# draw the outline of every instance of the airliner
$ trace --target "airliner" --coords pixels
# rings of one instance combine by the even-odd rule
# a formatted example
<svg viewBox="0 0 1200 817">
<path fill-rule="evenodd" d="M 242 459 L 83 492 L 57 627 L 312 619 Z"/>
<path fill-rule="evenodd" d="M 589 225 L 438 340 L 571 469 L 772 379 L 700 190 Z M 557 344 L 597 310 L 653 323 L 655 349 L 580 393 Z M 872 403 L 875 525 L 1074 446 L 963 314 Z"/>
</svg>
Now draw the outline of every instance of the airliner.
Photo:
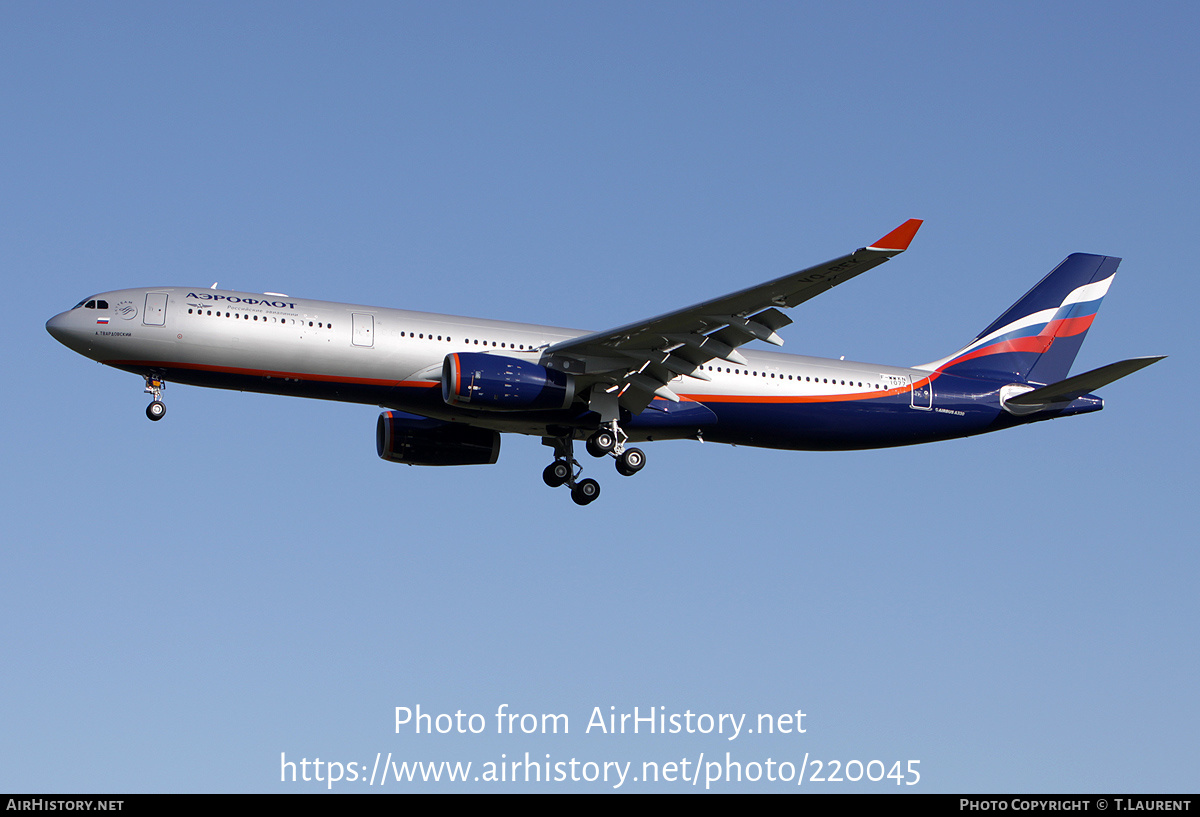
<svg viewBox="0 0 1200 817">
<path fill-rule="evenodd" d="M 598 332 L 294 298 L 280 293 L 249 293 L 190 287 L 122 289 L 90 296 L 47 322 L 48 333 L 69 348 L 103 364 L 143 376 L 150 420 L 161 420 L 167 410 L 161 396 L 168 382 L 377 405 L 376 448 L 383 460 L 414 465 L 495 464 L 503 432 L 539 436 L 554 454 L 542 477 L 550 487 L 568 486 L 573 502 L 587 506 L 601 491 L 574 456 L 574 441 L 583 441 L 590 456 L 612 458 L 619 474 L 632 477 L 647 463 L 644 452 L 630 443 L 683 439 L 792 450 L 847 450 L 897 446 L 959 438 L 1099 410 L 1104 402 L 1091 392 L 1165 357 L 1131 358 L 1071 377 L 1067 374 L 1121 261 L 1118 257 L 1073 253 L 962 349 L 935 362 L 908 368 L 740 349 L 752 340 L 782 346 L 778 332 L 793 321 L 784 312 L 906 251 L 923 221 L 912 218 L 869 246 L 783 277 L 662 315 Z"/>
</svg>

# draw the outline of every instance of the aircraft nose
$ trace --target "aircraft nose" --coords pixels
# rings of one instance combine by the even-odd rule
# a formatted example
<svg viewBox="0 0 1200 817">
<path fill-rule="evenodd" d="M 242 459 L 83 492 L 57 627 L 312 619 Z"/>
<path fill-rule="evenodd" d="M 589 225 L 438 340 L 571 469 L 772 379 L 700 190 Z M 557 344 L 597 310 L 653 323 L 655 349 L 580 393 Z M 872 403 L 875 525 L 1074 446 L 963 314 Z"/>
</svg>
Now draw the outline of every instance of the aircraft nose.
<svg viewBox="0 0 1200 817">
<path fill-rule="evenodd" d="M 54 316 L 47 321 L 46 328 L 49 334 L 61 343 L 66 343 L 69 333 L 67 318 L 68 313 L 64 312 Z"/>
<path fill-rule="evenodd" d="M 89 341 L 89 336 L 80 325 L 78 316 L 69 311 L 54 316 L 47 321 L 46 328 L 49 334 L 62 344 L 75 351 L 85 353 L 90 346 Z"/>
<path fill-rule="evenodd" d="M 80 314 L 80 310 L 71 310 L 54 316 L 46 322 L 46 329 L 51 336 L 68 348 L 86 356 L 92 356 L 95 333 L 90 330 L 86 320 L 89 316 Z"/>
</svg>

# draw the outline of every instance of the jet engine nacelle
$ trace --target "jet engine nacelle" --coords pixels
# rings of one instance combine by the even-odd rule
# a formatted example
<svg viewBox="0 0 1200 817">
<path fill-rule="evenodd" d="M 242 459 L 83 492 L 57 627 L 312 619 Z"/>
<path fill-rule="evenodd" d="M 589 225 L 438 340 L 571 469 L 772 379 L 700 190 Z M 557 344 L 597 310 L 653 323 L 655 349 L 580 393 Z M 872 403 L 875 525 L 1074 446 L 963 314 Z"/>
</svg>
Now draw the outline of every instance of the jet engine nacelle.
<svg viewBox="0 0 1200 817">
<path fill-rule="evenodd" d="M 443 466 L 455 465 L 494 464 L 497 460 L 500 447 L 500 434 L 495 431 L 387 410 L 379 416 L 377 424 L 377 452 L 381 458 L 388 461 L 416 465 Z"/>
<path fill-rule="evenodd" d="M 525 360 L 492 354 L 474 353 L 451 353 L 444 359 L 442 375 L 442 395 L 446 403 L 452 406 L 494 411 L 556 410 L 569 407 L 575 397 L 575 384 L 572 376 Z"/>
</svg>

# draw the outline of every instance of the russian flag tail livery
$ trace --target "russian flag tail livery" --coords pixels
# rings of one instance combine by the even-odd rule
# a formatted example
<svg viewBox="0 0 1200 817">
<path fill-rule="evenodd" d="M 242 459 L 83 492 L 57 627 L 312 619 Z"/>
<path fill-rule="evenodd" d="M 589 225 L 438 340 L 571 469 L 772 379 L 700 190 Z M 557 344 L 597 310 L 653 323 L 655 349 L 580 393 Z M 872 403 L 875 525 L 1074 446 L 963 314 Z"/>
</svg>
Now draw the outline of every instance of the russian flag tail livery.
<svg viewBox="0 0 1200 817">
<path fill-rule="evenodd" d="M 1013 378 L 1021 382 L 1054 383 L 1066 377 L 1115 274 L 1121 258 L 1079 253 L 1068 257 L 962 350 L 945 359 L 919 367 L 968 377 Z"/>
</svg>

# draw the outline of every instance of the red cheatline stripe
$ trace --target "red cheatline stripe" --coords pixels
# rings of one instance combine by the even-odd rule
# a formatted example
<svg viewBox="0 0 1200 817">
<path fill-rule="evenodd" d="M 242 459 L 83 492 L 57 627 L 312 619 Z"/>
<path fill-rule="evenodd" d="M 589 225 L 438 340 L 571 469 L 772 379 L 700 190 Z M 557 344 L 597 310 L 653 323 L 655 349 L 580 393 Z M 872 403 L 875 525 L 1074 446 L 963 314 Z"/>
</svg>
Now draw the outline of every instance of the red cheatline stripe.
<svg viewBox="0 0 1200 817">
<path fill-rule="evenodd" d="M 910 391 L 910 386 L 863 393 L 852 393 L 821 395 L 768 396 L 758 395 L 709 395 L 697 394 L 679 395 L 700 403 L 761 403 L 768 404 L 805 403 L 821 403 L 877 399 L 906 393 Z M 912 384 L 912 388 L 918 388 L 928 384 L 941 374 L 935 373 Z"/>
<path fill-rule="evenodd" d="M 437 383 L 426 381 L 405 381 L 350 377 L 341 375 L 328 375 L 313 373 L 281 372 L 277 371 L 218 366 L 205 364 L 174 362 L 126 360 L 107 360 L 101 362 L 111 366 L 129 366 L 182 369 L 244 375 L 294 379 L 310 381 L 393 387 L 417 387 L 430 388 L 437 387 Z"/>
<path fill-rule="evenodd" d="M 435 388 L 437 383 L 426 381 L 398 381 L 304 373 L 284 372 L 198 364 L 154 361 L 112 360 L 102 362 L 106 365 L 185 369 L 254 376 L 264 376 L 322 382 L 398 387 Z M 875 399 L 906 393 L 911 389 L 907 385 L 903 387 L 869 392 L 826 395 L 786 396 L 681 394 L 680 397 L 700 403 L 817 403 Z M 914 388 L 927 384 L 938 377 L 938 372 L 913 383 Z"/>
</svg>

